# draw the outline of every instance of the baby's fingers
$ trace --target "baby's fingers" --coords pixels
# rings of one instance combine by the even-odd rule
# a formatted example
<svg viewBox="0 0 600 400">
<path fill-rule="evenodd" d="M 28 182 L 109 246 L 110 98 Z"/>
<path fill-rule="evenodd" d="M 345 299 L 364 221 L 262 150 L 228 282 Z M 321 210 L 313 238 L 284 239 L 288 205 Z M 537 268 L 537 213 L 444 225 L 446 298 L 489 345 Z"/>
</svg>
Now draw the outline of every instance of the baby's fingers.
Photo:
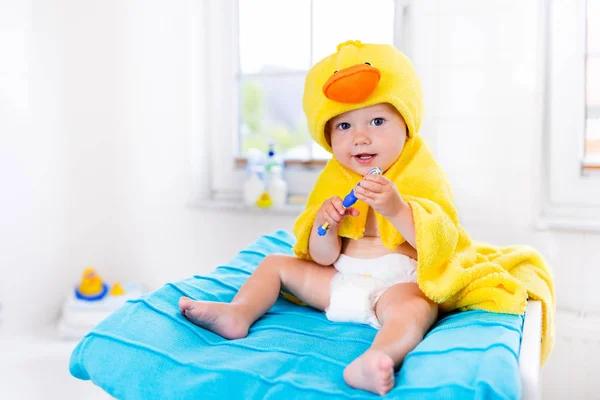
<svg viewBox="0 0 600 400">
<path fill-rule="evenodd" d="M 367 202 L 372 199 L 373 193 L 370 191 L 366 189 L 361 186 L 359 186 L 355 188 L 354 192 L 357 199 Z"/>
<path fill-rule="evenodd" d="M 336 210 L 337 210 L 341 217 L 345 212 L 345 208 L 341 199 L 342 198 L 337 197 L 333 197 L 332 199 L 331 197 L 331 203 Z"/>
<path fill-rule="evenodd" d="M 360 184 L 359 188 L 360 187 L 372 192 L 377 193 L 381 193 L 385 191 L 386 187 L 387 186 L 378 181 L 363 180 Z"/>
<path fill-rule="evenodd" d="M 353 216 L 355 217 L 360 215 L 360 214 L 359 210 L 351 207 L 345 210 L 345 215 L 348 216 Z"/>
<path fill-rule="evenodd" d="M 326 210 L 327 218 L 328 218 L 330 223 L 336 224 L 341 222 L 343 218 L 343 212 L 341 215 L 336 208 L 332 205 L 331 207 Z"/>
</svg>

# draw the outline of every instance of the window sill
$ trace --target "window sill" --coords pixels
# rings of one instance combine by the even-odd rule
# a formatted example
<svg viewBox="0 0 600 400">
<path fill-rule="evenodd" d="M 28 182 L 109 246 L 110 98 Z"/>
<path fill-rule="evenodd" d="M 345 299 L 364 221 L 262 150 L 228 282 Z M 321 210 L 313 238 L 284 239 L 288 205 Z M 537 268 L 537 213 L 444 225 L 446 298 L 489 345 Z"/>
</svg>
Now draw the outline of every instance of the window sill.
<svg viewBox="0 0 600 400">
<path fill-rule="evenodd" d="M 315 168 L 323 168 L 327 164 L 328 160 L 324 159 L 295 160 L 285 160 L 284 163 L 286 167 L 294 167 Z M 247 158 L 243 157 L 236 157 L 235 160 L 235 164 L 237 168 L 244 168 L 247 164 Z"/>
<path fill-rule="evenodd" d="M 597 157 L 593 158 L 589 158 L 584 160 L 583 167 L 583 172 L 585 176 L 600 176 L 600 159 Z"/>
<path fill-rule="evenodd" d="M 257 214 L 264 215 L 286 215 L 297 216 L 304 210 L 305 204 L 288 204 L 281 208 L 262 208 L 249 206 L 245 204 L 240 200 L 219 200 L 209 199 L 207 200 L 198 200 L 190 203 L 190 207 L 201 210 L 221 211 L 225 211 Z"/>
</svg>

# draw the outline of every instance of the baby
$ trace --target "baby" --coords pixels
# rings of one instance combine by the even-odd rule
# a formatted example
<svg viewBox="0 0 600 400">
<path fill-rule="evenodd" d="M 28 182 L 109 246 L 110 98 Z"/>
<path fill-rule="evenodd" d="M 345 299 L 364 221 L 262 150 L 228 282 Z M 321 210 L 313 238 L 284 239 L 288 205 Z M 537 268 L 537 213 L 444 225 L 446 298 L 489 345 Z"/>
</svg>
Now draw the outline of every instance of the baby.
<svg viewBox="0 0 600 400">
<path fill-rule="evenodd" d="M 324 200 L 312 211 L 307 208 L 296 225 L 307 224 L 306 233 L 297 237 L 296 256 L 272 254 L 263 260 L 230 303 L 196 301 L 182 297 L 179 304 L 182 313 L 192 322 L 229 339 L 244 338 L 248 333 L 249 327 L 273 306 L 282 290 L 291 293 L 306 304 L 323 311 L 330 321 L 347 321 L 368 324 L 379 329 L 370 348 L 347 366 L 344 371 L 344 379 L 349 386 L 384 395 L 394 387 L 394 373 L 405 357 L 423 338 L 437 318 L 438 305 L 427 298 L 417 285 L 416 274 L 415 225 L 411 208 L 387 173 L 393 168 L 397 174 L 403 149 L 417 132 L 420 121 L 420 85 L 411 64 L 391 46 L 368 45 L 357 42 L 347 42 L 338 46 L 338 52 L 319 63 L 309 72 L 306 82 L 304 104 L 313 138 L 334 155 L 329 164 L 346 177 L 358 200 L 354 207 L 345 208 L 340 197 L 334 195 Z M 383 224 L 387 233 L 391 228 L 398 243 L 392 246 L 382 240 Z M 388 88 L 404 79 L 401 88 L 410 88 L 398 98 Z M 318 227 L 329 223 L 329 231 L 323 236 L 318 235 Z M 383 175 L 366 174 L 375 167 L 381 167 Z M 362 224 L 357 230 L 360 234 L 350 234 L 352 224 Z M 327 179 L 323 172 L 320 179 Z"/>
</svg>

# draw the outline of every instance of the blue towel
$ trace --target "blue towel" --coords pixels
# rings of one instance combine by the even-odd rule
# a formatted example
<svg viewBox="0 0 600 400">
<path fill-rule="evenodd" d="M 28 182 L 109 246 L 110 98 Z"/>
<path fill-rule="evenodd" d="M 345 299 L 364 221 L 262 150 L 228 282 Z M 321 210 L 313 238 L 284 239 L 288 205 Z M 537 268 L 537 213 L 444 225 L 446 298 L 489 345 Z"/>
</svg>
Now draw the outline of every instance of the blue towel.
<svg viewBox="0 0 600 400">
<path fill-rule="evenodd" d="M 165 286 L 134 301 L 130 301 L 102 322 L 83 338 L 73 351 L 70 362 L 71 374 L 80 379 L 88 379 L 118 399 L 332 399 L 374 399 L 382 397 L 346 386 L 342 375 L 344 367 L 367 349 L 377 331 L 366 325 L 329 322 L 321 312 L 294 304 L 281 297 L 269 312 L 252 326 L 247 338 L 230 341 L 192 324 L 178 312 L 179 296 L 216 301 L 229 302 L 254 269 L 268 253 L 290 254 L 294 239 L 287 231 L 278 231 L 258 238 L 227 264 L 204 276 L 198 276 Z M 396 375 L 396 385 L 385 398 L 410 399 L 516 399 L 520 397 L 521 386 L 518 365 L 518 357 L 524 316 L 468 311 L 443 316 L 414 350 L 408 354 L 401 369 Z"/>
</svg>

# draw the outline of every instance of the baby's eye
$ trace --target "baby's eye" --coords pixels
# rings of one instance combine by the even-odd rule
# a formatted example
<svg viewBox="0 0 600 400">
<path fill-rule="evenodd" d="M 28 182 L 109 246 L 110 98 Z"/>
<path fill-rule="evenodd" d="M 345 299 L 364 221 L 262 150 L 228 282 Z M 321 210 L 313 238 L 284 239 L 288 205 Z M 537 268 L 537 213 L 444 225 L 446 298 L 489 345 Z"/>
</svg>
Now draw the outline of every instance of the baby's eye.
<svg viewBox="0 0 600 400">
<path fill-rule="evenodd" d="M 339 129 L 344 130 L 350 129 L 351 125 L 350 124 L 346 122 L 343 122 L 337 125 L 338 130 Z"/>
<path fill-rule="evenodd" d="M 376 118 L 371 121 L 371 125 L 376 126 L 381 126 L 385 122 L 384 118 Z"/>
</svg>

